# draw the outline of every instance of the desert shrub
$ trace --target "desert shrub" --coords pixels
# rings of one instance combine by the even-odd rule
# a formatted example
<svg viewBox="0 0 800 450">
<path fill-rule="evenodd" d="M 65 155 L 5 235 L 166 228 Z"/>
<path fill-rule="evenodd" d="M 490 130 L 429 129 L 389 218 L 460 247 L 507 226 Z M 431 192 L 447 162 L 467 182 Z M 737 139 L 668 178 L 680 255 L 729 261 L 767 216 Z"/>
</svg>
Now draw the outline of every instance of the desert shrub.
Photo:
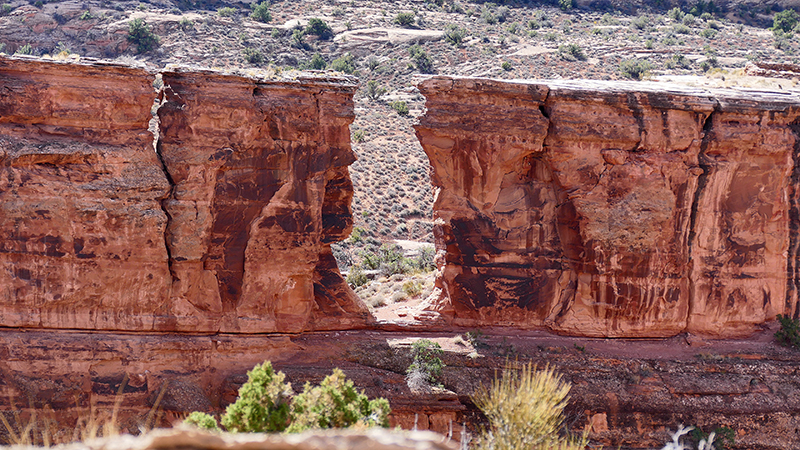
<svg viewBox="0 0 800 450">
<path fill-rule="evenodd" d="M 11 14 L 9 13 L 15 9 L 9 4 L 2 4 L 2 6 L 0 6 L 0 16 L 7 16 L 5 15 Z"/>
<path fill-rule="evenodd" d="M 34 50 L 31 44 L 26 44 L 17 48 L 17 49 L 14 54 L 25 55 L 32 55 L 34 54 Z"/>
<path fill-rule="evenodd" d="M 642 30 L 646 29 L 649 25 L 649 19 L 648 17 L 644 15 L 640 15 L 632 20 L 631 23 L 631 27 L 638 30 Z"/>
<path fill-rule="evenodd" d="M 228 18 L 233 16 L 236 12 L 236 9 L 232 7 L 222 7 L 217 10 L 217 12 L 220 17 L 224 17 Z"/>
<path fill-rule="evenodd" d="M 678 34 L 689 34 L 691 33 L 691 29 L 687 26 L 682 24 L 676 24 L 674 25 L 673 26 L 673 31 Z"/>
<path fill-rule="evenodd" d="M 324 59 L 319 53 L 315 53 L 309 61 L 304 67 L 313 70 L 323 70 L 327 67 L 327 63 Z"/>
<path fill-rule="evenodd" d="M 650 63 L 645 60 L 633 58 L 634 59 L 624 60 L 620 62 L 619 69 L 623 75 L 629 78 L 640 80 L 651 68 Z"/>
<path fill-rule="evenodd" d="M 696 16 L 692 14 L 686 14 L 682 20 L 683 24 L 688 26 L 692 26 L 695 24 L 696 20 Z"/>
<path fill-rule="evenodd" d="M 399 115 L 403 116 L 407 116 L 409 113 L 409 109 L 407 103 L 404 101 L 395 101 L 390 104 L 391 108 L 395 110 Z"/>
<path fill-rule="evenodd" d="M 194 25 L 192 21 L 187 18 L 183 18 L 179 23 L 180 27 L 183 31 L 188 31 L 193 29 Z"/>
<path fill-rule="evenodd" d="M 324 40 L 333 38 L 334 34 L 330 26 L 326 22 L 321 19 L 317 18 L 311 18 L 305 30 L 305 34 L 312 34 L 318 36 L 320 39 Z"/>
<path fill-rule="evenodd" d="M 336 367 L 331 375 L 327 376 L 319 386 L 312 387 L 308 382 L 305 386 L 303 392 L 294 397 L 292 404 L 292 422 L 288 429 L 289 432 L 298 432 L 310 429 L 345 428 L 358 424 L 369 426 L 376 426 L 388 427 L 388 417 L 390 410 L 388 401 L 382 398 L 370 400 L 363 393 L 356 390 L 352 381 L 347 379 L 342 371 Z"/>
<path fill-rule="evenodd" d="M 563 44 L 558 47 L 558 51 L 562 58 L 569 61 L 574 61 L 578 60 L 583 61 L 587 59 L 585 54 L 580 46 L 576 44 Z"/>
<path fill-rule="evenodd" d="M 422 381 L 428 384 L 434 385 L 438 383 L 437 379 L 442 375 L 442 371 L 445 365 L 441 358 L 443 351 L 438 343 L 432 341 L 427 339 L 419 339 L 412 344 L 412 362 L 407 369 L 408 379 L 409 382 L 418 382 Z"/>
<path fill-rule="evenodd" d="M 498 22 L 498 18 L 488 8 L 484 8 L 481 14 L 481 19 L 486 23 L 490 25 L 494 25 Z"/>
<path fill-rule="evenodd" d="M 127 40 L 135 45 L 139 54 L 147 52 L 153 49 L 159 45 L 159 38 L 152 31 L 143 19 L 138 18 L 129 22 L 128 33 Z"/>
<path fill-rule="evenodd" d="M 773 27 L 771 28 L 774 33 L 777 29 L 784 32 L 791 32 L 795 27 L 800 19 L 800 15 L 793 9 L 789 8 L 776 14 L 773 19 Z"/>
<path fill-rule="evenodd" d="M 558 3 L 561 10 L 566 11 L 571 10 L 573 7 L 573 0 L 559 0 Z"/>
<path fill-rule="evenodd" d="M 501 68 L 505 71 L 509 71 L 513 69 L 513 65 L 508 61 L 504 61 L 501 65 Z"/>
<path fill-rule="evenodd" d="M 89 10 L 86 10 L 80 15 L 79 20 L 90 20 L 96 18 L 91 13 Z"/>
<path fill-rule="evenodd" d="M 601 24 L 609 26 L 616 26 L 620 24 L 619 20 L 609 13 L 604 13 L 600 20 Z"/>
<path fill-rule="evenodd" d="M 333 60 L 330 65 L 330 69 L 337 71 L 342 72 L 349 74 L 353 74 L 356 69 L 354 57 L 348 52 L 340 57 Z"/>
<path fill-rule="evenodd" d="M 665 63 L 665 67 L 669 69 L 675 69 L 677 68 L 686 69 L 691 67 L 691 61 L 682 54 L 680 53 L 675 53 L 670 60 Z"/>
<path fill-rule="evenodd" d="M 346 280 L 347 283 L 354 289 L 361 286 L 366 285 L 369 281 L 368 277 L 364 272 L 358 265 L 350 266 Z"/>
<path fill-rule="evenodd" d="M 444 31 L 444 35 L 445 41 L 457 47 L 461 46 L 465 37 L 467 33 L 467 30 L 458 26 L 454 24 L 448 24 Z"/>
<path fill-rule="evenodd" d="M 420 248 L 419 253 L 412 263 L 414 268 L 423 272 L 430 272 L 436 268 L 434 261 L 434 259 L 436 252 L 435 248 L 431 246 L 425 246 Z"/>
<path fill-rule="evenodd" d="M 677 22 L 681 22 L 686 14 L 680 9 L 681 8 L 675 7 L 671 9 L 670 9 L 667 14 L 670 19 Z"/>
<path fill-rule="evenodd" d="M 365 89 L 364 96 L 373 101 L 378 101 L 387 91 L 387 89 L 381 86 L 377 80 L 370 80 L 367 84 Z"/>
<path fill-rule="evenodd" d="M 416 67 L 419 72 L 425 74 L 431 74 L 434 72 L 433 63 L 429 55 L 418 43 L 409 47 L 409 52 Z"/>
<path fill-rule="evenodd" d="M 269 1 L 263 1 L 260 3 L 256 4 L 250 16 L 253 19 L 259 22 L 265 23 L 269 23 L 272 19 L 271 13 L 269 9 Z"/>
<path fill-rule="evenodd" d="M 394 22 L 402 27 L 409 28 L 413 26 L 416 20 L 416 15 L 412 12 L 401 12 L 394 18 Z"/>
<path fill-rule="evenodd" d="M 265 59 L 262 53 L 256 49 L 246 48 L 243 50 L 243 54 L 247 62 L 253 64 L 258 65 L 263 63 Z"/>
<path fill-rule="evenodd" d="M 774 335 L 779 344 L 789 347 L 800 349 L 800 321 L 784 315 L 778 315 L 777 318 L 780 323 L 781 327 Z"/>
<path fill-rule="evenodd" d="M 716 36 L 717 32 L 715 29 L 711 28 L 704 28 L 699 34 L 701 37 L 709 39 L 714 39 Z"/>
<path fill-rule="evenodd" d="M 248 380 L 239 390 L 239 394 L 236 402 L 228 406 L 222 418 L 222 424 L 229 432 L 277 432 L 285 430 L 289 424 L 291 413 L 289 400 L 293 393 L 290 383 L 284 383 L 285 375 L 281 372 L 275 372 L 270 362 L 266 361 L 262 365 L 257 365 L 247 373 Z"/>
<path fill-rule="evenodd" d="M 206 413 L 202 412 L 194 411 L 183 421 L 183 424 L 207 430 L 214 431 L 220 431 L 217 421 L 214 417 Z"/>
<path fill-rule="evenodd" d="M 576 450 L 585 448 L 587 441 L 586 437 L 574 441 L 560 436 L 559 431 L 564 419 L 563 411 L 567 404 L 570 385 L 551 369 L 538 370 L 530 362 L 516 368 L 510 362 L 504 369 L 500 378 L 495 378 L 489 387 L 481 386 L 473 397 L 474 404 L 486 415 L 490 426 L 477 440 L 476 449 L 511 450 L 533 449 L 537 450 L 550 449 Z"/>
</svg>

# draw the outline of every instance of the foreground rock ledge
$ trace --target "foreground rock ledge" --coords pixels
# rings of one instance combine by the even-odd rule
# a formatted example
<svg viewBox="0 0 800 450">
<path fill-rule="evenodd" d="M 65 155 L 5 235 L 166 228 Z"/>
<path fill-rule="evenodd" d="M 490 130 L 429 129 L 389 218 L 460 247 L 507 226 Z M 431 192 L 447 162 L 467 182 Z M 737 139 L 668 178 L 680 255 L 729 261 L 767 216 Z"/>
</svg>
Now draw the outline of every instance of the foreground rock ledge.
<svg viewBox="0 0 800 450">
<path fill-rule="evenodd" d="M 688 332 L 719 336 L 746 335 L 780 313 L 797 314 L 798 207 L 800 98 L 797 93 L 697 89 L 657 83 L 591 82 L 508 82 L 484 79 L 433 77 L 418 86 L 427 99 L 427 111 L 415 130 L 433 166 L 432 183 L 440 189 L 434 207 L 436 244 L 440 254 L 439 296 L 431 307 L 455 324 L 465 326 L 503 325 L 548 328 L 559 333 L 604 337 L 659 337 Z"/>
<path fill-rule="evenodd" d="M 97 61 L 70 63 L 0 57 L 0 286 L 0 326 L 9 327 L 145 331 L 240 332 L 298 332 L 302 330 L 364 327 L 370 314 L 341 277 L 330 250 L 330 243 L 346 238 L 352 227 L 350 203 L 353 193 L 347 166 L 355 160 L 349 141 L 349 125 L 354 119 L 352 97 L 357 85 L 352 78 L 257 76 L 175 68 L 161 73 L 165 87 L 158 93 L 153 87 L 157 73 Z M 155 106 L 160 122 L 155 138 L 149 129 Z"/>
<path fill-rule="evenodd" d="M 90 441 L 65 447 L 71 450 L 192 450 L 241 450 L 257 448 L 263 450 L 334 450 L 339 449 L 362 450 L 454 450 L 457 446 L 446 442 L 444 437 L 435 433 L 422 431 L 410 432 L 391 431 L 382 429 L 372 429 L 361 432 L 347 431 L 327 431 L 309 432 L 297 435 L 285 434 L 214 434 L 196 430 L 177 429 L 173 430 L 158 430 L 139 437 L 127 435 Z"/>
</svg>

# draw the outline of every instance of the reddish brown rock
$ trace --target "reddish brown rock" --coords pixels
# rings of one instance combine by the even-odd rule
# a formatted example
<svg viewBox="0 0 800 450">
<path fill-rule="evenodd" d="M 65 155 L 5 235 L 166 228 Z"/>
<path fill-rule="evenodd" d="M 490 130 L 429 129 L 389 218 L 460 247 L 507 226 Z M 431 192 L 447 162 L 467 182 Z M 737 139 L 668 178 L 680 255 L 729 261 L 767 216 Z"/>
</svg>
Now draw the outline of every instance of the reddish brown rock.
<svg viewBox="0 0 800 450">
<path fill-rule="evenodd" d="M 153 147 L 153 136 L 147 131 L 155 92 L 152 86 L 153 75 L 143 70 L 106 64 L 58 64 L 25 59 L 0 58 L 0 167 L 2 182 L 0 193 L 0 317 L 1 326 L 22 327 L 149 330 L 157 327 L 168 314 L 170 278 L 163 235 L 167 220 L 159 202 L 169 193 L 169 185 Z"/>
<path fill-rule="evenodd" d="M 368 312 L 339 274 L 328 244 L 346 238 L 353 227 L 350 206 L 352 187 L 346 167 L 356 159 L 349 144 L 349 125 L 354 118 L 352 96 L 357 85 L 336 80 L 265 81 L 210 72 L 173 71 L 163 73 L 165 103 L 160 107 L 161 132 L 159 150 L 175 188 L 164 206 L 170 218 L 166 234 L 173 277 L 173 297 L 185 312 L 186 322 L 178 322 L 177 329 L 217 329 L 228 332 L 300 331 L 317 328 L 345 329 L 365 322 Z"/>
<path fill-rule="evenodd" d="M 347 166 L 356 159 L 350 148 L 348 127 L 353 119 L 352 96 L 357 86 L 350 79 L 301 78 L 293 80 L 261 80 L 251 77 L 179 70 L 162 73 L 166 87 L 159 113 L 158 154 L 153 147 L 154 137 L 148 130 L 157 93 L 152 87 L 155 75 L 143 70 L 98 63 L 68 64 L 6 57 L 0 60 L 0 156 L 2 175 L 0 233 L 0 325 L 17 327 L 214 332 L 296 332 L 313 329 L 346 329 L 365 325 L 370 314 L 341 277 L 329 245 L 348 236 L 352 226 L 350 203 L 353 193 Z"/>
<path fill-rule="evenodd" d="M 795 303 L 785 288 L 795 277 L 786 275 L 791 223 L 789 197 L 793 191 L 794 143 L 793 121 L 799 116 L 799 96 L 699 90 L 649 83 L 564 82 L 530 83 L 436 77 L 418 86 L 427 99 L 427 111 L 416 132 L 433 165 L 433 182 L 440 190 L 435 205 L 437 247 L 442 254 L 441 294 L 432 307 L 456 324 L 468 326 L 508 325 L 546 328 L 573 335 L 620 337 L 669 336 L 687 330 L 704 334 L 743 335 Z"/>
</svg>

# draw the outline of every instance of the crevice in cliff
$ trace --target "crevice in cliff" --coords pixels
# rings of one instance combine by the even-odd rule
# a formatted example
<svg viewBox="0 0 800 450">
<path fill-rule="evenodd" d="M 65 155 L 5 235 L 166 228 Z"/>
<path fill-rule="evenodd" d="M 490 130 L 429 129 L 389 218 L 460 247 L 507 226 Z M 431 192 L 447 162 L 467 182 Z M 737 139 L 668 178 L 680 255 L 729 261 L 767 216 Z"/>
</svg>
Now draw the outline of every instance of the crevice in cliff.
<svg viewBox="0 0 800 450">
<path fill-rule="evenodd" d="M 166 222 L 164 230 L 164 243 L 167 255 L 167 262 L 169 271 L 173 282 L 177 279 L 173 267 L 173 258 L 171 248 L 169 241 L 169 234 L 170 226 L 173 220 L 165 203 L 170 200 L 173 196 L 175 188 L 175 183 L 169 171 L 162 152 L 162 138 L 160 117 L 157 112 L 166 104 L 166 91 L 170 87 L 163 85 L 160 74 L 158 74 L 156 80 L 161 82 L 161 86 L 157 93 L 156 100 L 158 106 L 154 112 L 155 131 L 154 134 L 154 148 L 158 159 L 165 177 L 169 184 L 169 189 L 164 198 L 160 200 L 159 204 L 166 217 Z"/>
<path fill-rule="evenodd" d="M 784 314 L 791 312 L 792 317 L 797 320 L 800 315 L 800 309 L 797 304 L 800 281 L 800 270 L 797 265 L 800 260 L 800 238 L 798 234 L 800 230 L 800 187 L 800 117 L 788 125 L 794 136 L 795 140 L 792 152 L 792 160 L 793 166 L 788 187 L 789 215 L 789 241 L 787 259 L 787 283 Z"/>
<path fill-rule="evenodd" d="M 687 312 L 687 327 L 688 325 L 688 318 L 692 316 L 692 312 L 694 305 L 693 301 L 696 281 L 694 275 L 694 247 L 696 236 L 696 229 L 699 204 L 702 194 L 707 184 L 711 166 L 706 152 L 714 136 L 713 123 L 714 115 L 719 111 L 719 104 L 715 102 L 713 110 L 709 113 L 704 122 L 703 127 L 703 135 L 698 156 L 698 165 L 703 173 L 699 174 L 690 210 L 689 227 L 687 239 L 687 258 L 688 266 L 689 298 Z"/>
</svg>

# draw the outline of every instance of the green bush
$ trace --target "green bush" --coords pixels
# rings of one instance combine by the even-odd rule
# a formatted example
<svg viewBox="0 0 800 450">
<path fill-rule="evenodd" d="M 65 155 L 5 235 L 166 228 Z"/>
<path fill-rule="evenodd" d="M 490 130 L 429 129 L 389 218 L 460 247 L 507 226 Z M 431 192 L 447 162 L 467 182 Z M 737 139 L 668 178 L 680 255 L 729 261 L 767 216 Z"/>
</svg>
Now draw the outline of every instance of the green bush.
<svg viewBox="0 0 800 450">
<path fill-rule="evenodd" d="M 358 265 L 350 266 L 346 280 L 347 283 L 354 289 L 358 287 L 362 286 L 368 283 L 369 279 L 362 269 Z"/>
<path fill-rule="evenodd" d="M 407 116 L 409 113 L 409 109 L 406 102 L 404 101 L 395 101 L 390 104 L 390 105 L 399 115 L 403 116 Z M 401 273 L 405 273 L 403 272 L 398 272 Z"/>
<path fill-rule="evenodd" d="M 342 371 L 336 367 L 331 375 L 327 376 L 319 386 L 312 387 L 308 382 L 305 386 L 303 392 L 294 397 L 292 404 L 292 422 L 287 431 L 292 432 L 298 432 L 310 429 L 345 428 L 358 424 L 369 426 L 375 426 L 388 427 L 388 417 L 390 410 L 388 401 L 382 398 L 370 400 L 363 393 L 356 390 L 352 381 L 347 379 Z"/>
<path fill-rule="evenodd" d="M 33 47 L 29 44 L 25 44 L 17 48 L 17 49 L 14 54 L 27 55 L 33 55 L 34 53 Z"/>
<path fill-rule="evenodd" d="M 354 57 L 349 53 L 347 53 L 342 56 L 333 60 L 330 65 L 331 69 L 336 71 L 343 72 L 349 74 L 353 74 L 356 69 Z"/>
<path fill-rule="evenodd" d="M 433 67 L 433 63 L 427 52 L 418 44 L 416 44 L 409 47 L 409 52 L 416 67 L 419 72 L 425 74 L 432 74 L 434 71 Z"/>
<path fill-rule="evenodd" d="M 649 19 L 646 15 L 641 15 L 636 18 L 634 18 L 631 22 L 631 27 L 638 30 L 642 30 L 646 29 L 649 25 Z"/>
<path fill-rule="evenodd" d="M 269 23 L 272 19 L 271 13 L 269 9 L 269 1 L 263 1 L 255 6 L 250 16 L 253 19 L 259 22 L 265 23 Z"/>
<path fill-rule="evenodd" d="M 0 16 L 7 16 L 5 15 L 11 14 L 9 13 L 15 9 L 9 4 L 2 4 L 2 6 L 0 6 Z"/>
<path fill-rule="evenodd" d="M 138 18 L 129 22 L 129 24 L 127 40 L 136 46 L 139 54 L 147 52 L 153 49 L 159 45 L 159 38 L 152 31 L 143 19 Z"/>
<path fill-rule="evenodd" d="M 481 450 L 542 450 L 546 449 L 573 450 L 585 449 L 587 442 L 585 435 L 582 439 L 571 440 L 560 435 L 570 384 L 563 381 L 551 368 L 539 371 L 530 363 L 514 368 L 509 362 L 499 379 L 495 378 L 490 387 L 480 387 L 473 398 L 474 403 L 486 416 L 489 422 L 489 427 L 478 439 L 474 448 Z"/>
<path fill-rule="evenodd" d="M 319 37 L 320 39 L 325 40 L 333 38 L 334 34 L 330 26 L 326 22 L 321 19 L 317 18 L 311 18 L 308 24 L 305 29 L 305 33 L 315 35 Z"/>
<path fill-rule="evenodd" d="M 90 20 L 95 18 L 91 13 L 89 10 L 85 10 L 81 15 L 79 18 L 79 20 Z"/>
<path fill-rule="evenodd" d="M 501 65 L 501 68 L 505 71 L 509 71 L 513 69 L 513 65 L 508 61 L 504 61 Z"/>
<path fill-rule="evenodd" d="M 587 58 L 585 54 L 580 46 L 576 44 L 563 44 L 558 47 L 558 51 L 561 57 L 566 60 L 571 61 L 577 61 L 575 60 L 585 61 Z"/>
<path fill-rule="evenodd" d="M 559 0 L 558 2 L 561 10 L 566 11 L 573 9 L 573 0 Z"/>
<path fill-rule="evenodd" d="M 458 47 L 462 45 L 465 35 L 466 37 L 467 29 L 461 28 L 454 24 L 448 24 L 444 31 L 444 35 L 445 41 L 453 45 Z"/>
<path fill-rule="evenodd" d="M 667 14 L 670 19 L 677 22 L 681 22 L 686 14 L 680 9 L 681 8 L 675 7 L 671 9 L 670 9 Z"/>
<path fill-rule="evenodd" d="M 416 15 L 412 12 L 401 12 L 394 18 L 394 22 L 402 27 L 409 28 L 413 26 L 416 20 Z"/>
<path fill-rule="evenodd" d="M 217 10 L 218 15 L 221 17 L 231 17 L 235 14 L 237 10 L 235 8 L 231 7 L 222 7 Z"/>
<path fill-rule="evenodd" d="M 247 62 L 255 65 L 259 65 L 263 63 L 265 59 L 262 53 L 256 49 L 246 48 L 243 50 L 243 54 Z"/>
<path fill-rule="evenodd" d="M 793 9 L 786 9 L 778 13 L 774 16 L 773 23 L 772 32 L 779 30 L 785 32 L 791 32 L 795 27 L 800 19 L 800 15 Z"/>
<path fill-rule="evenodd" d="M 691 432 L 691 438 L 695 445 L 699 445 L 701 441 L 709 442 L 709 437 L 713 434 L 713 447 L 706 447 L 710 450 L 730 450 L 735 443 L 735 431 L 729 427 L 724 426 L 713 429 L 710 434 L 705 432 L 700 428 L 695 426 Z"/>
<path fill-rule="evenodd" d="M 633 58 L 635 59 L 624 60 L 620 63 L 619 68 L 620 72 L 626 77 L 639 80 L 650 71 L 651 67 L 650 63 L 645 60 Z"/>
<path fill-rule="evenodd" d="M 412 344 L 412 362 L 407 369 L 407 374 L 411 375 L 416 373 L 421 375 L 427 383 L 434 385 L 438 383 L 437 379 L 442 375 L 442 371 L 445 365 L 441 358 L 443 351 L 439 344 L 427 339 L 419 339 Z"/>
<path fill-rule="evenodd" d="M 387 91 L 387 89 L 379 85 L 379 82 L 376 80 L 370 80 L 367 84 L 365 91 L 364 96 L 373 101 L 378 101 Z"/>
<path fill-rule="evenodd" d="M 290 404 L 290 398 L 293 392 L 290 384 L 284 382 L 285 376 L 282 372 L 274 372 L 271 363 L 268 361 L 260 365 L 256 365 L 248 374 L 248 380 L 239 390 L 239 394 L 236 402 L 228 406 L 222 418 L 222 425 L 230 432 L 277 432 L 284 431 L 289 424 L 291 415 Z"/>
<path fill-rule="evenodd" d="M 780 323 L 781 327 L 774 335 L 779 344 L 789 347 L 800 349 L 800 321 L 783 315 L 778 315 L 777 318 Z"/>
<path fill-rule="evenodd" d="M 327 63 L 319 53 L 315 53 L 307 65 L 308 68 L 314 70 L 323 70 L 327 67 Z"/>
<path fill-rule="evenodd" d="M 183 422 L 183 424 L 207 430 L 212 431 L 220 431 L 220 429 L 215 418 L 210 415 L 206 413 L 195 411 L 190 414 Z"/>
</svg>

